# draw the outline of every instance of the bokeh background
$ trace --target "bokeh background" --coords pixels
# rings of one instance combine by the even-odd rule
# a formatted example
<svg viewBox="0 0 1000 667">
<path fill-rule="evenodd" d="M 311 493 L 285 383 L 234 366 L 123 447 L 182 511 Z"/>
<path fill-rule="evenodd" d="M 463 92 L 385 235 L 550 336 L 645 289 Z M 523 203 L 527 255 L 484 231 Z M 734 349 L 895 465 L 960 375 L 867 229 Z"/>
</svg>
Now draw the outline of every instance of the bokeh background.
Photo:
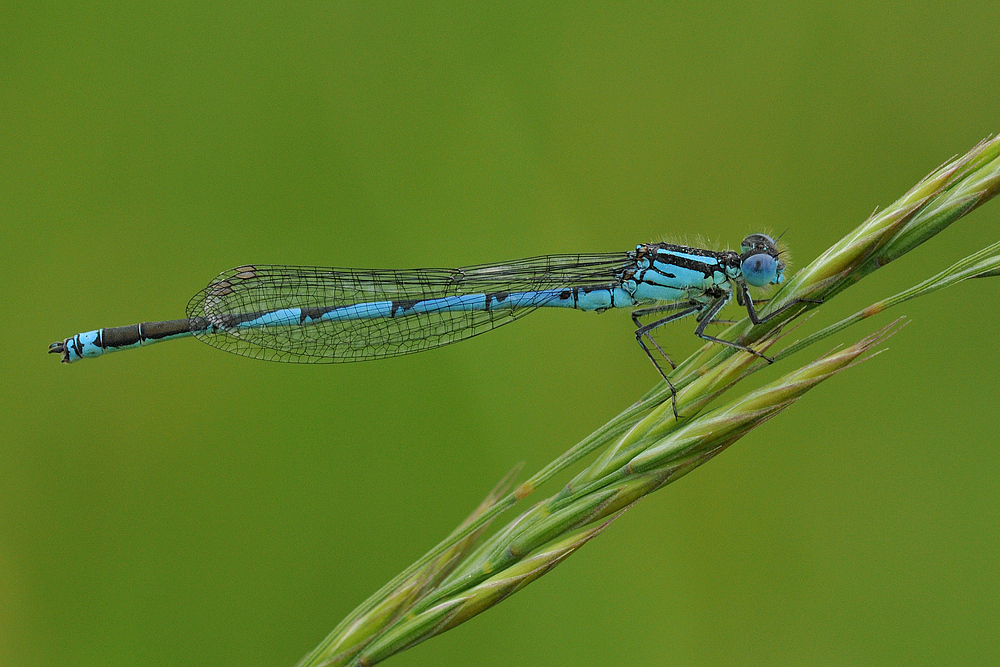
<svg viewBox="0 0 1000 667">
<path fill-rule="evenodd" d="M 2 10 L 0 192 L 3 365 L 0 393 L 0 665 L 292 665 L 357 604 L 449 532 L 515 462 L 535 471 L 644 393 L 657 378 L 634 342 L 627 313 L 545 312 L 458 346 L 376 363 L 315 367 L 254 362 L 187 340 L 64 367 L 44 351 L 50 342 L 92 328 L 183 316 L 186 300 L 221 270 L 249 262 L 371 267 L 454 266 L 556 252 L 619 250 L 665 238 L 734 246 L 751 230 L 783 231 L 800 267 L 940 163 L 1000 129 L 996 2 L 942 2 L 416 3 L 6 3 Z M 623 664 L 984 664 L 1000 660 L 999 485 L 995 324 L 1000 283 L 977 280 L 899 308 L 913 322 L 889 342 L 887 353 L 830 381 L 708 465 L 643 502 L 553 573 L 479 618 L 394 659 L 396 665 Z M 810 326 L 825 324 L 924 278 L 1000 237 L 1000 202 L 991 202 L 928 244 L 820 309 Z M 660 336 L 678 357 L 698 348 L 687 321 Z M 829 348 L 826 342 L 757 377 L 771 379 Z M 851 342 L 890 320 L 889 313 L 842 336 Z"/>
</svg>

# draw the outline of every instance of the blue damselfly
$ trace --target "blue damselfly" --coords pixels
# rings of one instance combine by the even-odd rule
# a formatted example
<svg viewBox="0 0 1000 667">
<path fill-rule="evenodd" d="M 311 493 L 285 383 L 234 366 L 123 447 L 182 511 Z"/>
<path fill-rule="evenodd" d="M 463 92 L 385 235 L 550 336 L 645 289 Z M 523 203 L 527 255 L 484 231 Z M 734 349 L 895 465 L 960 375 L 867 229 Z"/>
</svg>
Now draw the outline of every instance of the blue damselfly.
<svg viewBox="0 0 1000 667">
<path fill-rule="evenodd" d="M 463 340 L 512 321 L 542 306 L 592 311 L 643 306 L 632 312 L 636 340 L 675 394 L 674 388 L 645 341 L 649 341 L 673 368 L 674 364 L 653 339 L 650 332 L 666 323 L 694 314 L 697 319 L 696 336 L 770 359 L 743 344 L 711 336 L 704 331 L 734 294 L 755 325 L 765 321 L 798 302 L 794 301 L 760 318 L 747 288 L 782 283 L 784 266 L 773 238 L 759 233 L 746 236 L 739 253 L 731 250 L 717 251 L 664 243 L 640 244 L 634 251 L 602 254 L 554 255 L 455 269 L 369 270 L 269 265 L 244 265 L 222 273 L 188 302 L 187 318 L 88 331 L 51 344 L 49 350 L 68 362 L 191 335 L 213 346 L 247 357 L 288 362 L 317 363 L 360 361 L 412 353 Z M 660 316 L 643 325 L 642 318 Z"/>
</svg>

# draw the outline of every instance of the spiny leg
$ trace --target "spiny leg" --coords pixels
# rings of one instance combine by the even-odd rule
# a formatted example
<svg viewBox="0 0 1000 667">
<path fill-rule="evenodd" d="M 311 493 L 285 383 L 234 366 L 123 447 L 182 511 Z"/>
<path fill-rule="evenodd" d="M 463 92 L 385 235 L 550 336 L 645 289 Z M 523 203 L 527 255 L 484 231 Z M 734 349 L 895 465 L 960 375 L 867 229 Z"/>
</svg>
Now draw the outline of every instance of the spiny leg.
<svg viewBox="0 0 1000 667">
<path fill-rule="evenodd" d="M 676 404 L 677 398 L 677 390 L 663 371 L 650 351 L 642 340 L 641 336 L 637 336 L 637 341 L 640 346 L 666 383 L 671 393 L 671 406 L 675 419 L 680 419 Z"/>
<path fill-rule="evenodd" d="M 666 323 L 686 316 L 692 312 L 691 307 L 701 308 L 701 306 L 688 301 L 677 302 L 633 310 L 630 315 L 638 329 L 644 329 L 645 336 L 653 345 L 672 368 L 677 369 L 675 364 L 649 332 L 654 328 Z M 652 314 L 672 311 L 685 310 L 683 314 L 676 314 L 645 326 L 639 318 Z M 637 336 L 641 335 L 637 332 Z"/>
<path fill-rule="evenodd" d="M 637 341 L 654 366 L 667 384 L 671 392 L 672 410 L 676 420 L 680 418 L 676 408 L 677 391 L 664 372 L 642 339 L 644 335 L 652 342 L 672 367 L 677 368 L 648 332 L 658 327 L 670 322 L 687 316 L 702 309 L 701 305 L 691 305 L 687 303 L 681 303 L 673 308 L 663 307 L 644 309 L 638 315 L 633 312 L 633 319 L 638 326 L 635 333 Z M 669 316 L 643 326 L 637 319 L 640 315 L 652 312 L 663 312 L 670 310 L 680 310 Z"/>
<path fill-rule="evenodd" d="M 719 298 L 711 304 L 705 312 L 701 321 L 695 331 L 695 335 L 705 340 L 731 347 L 753 354 L 773 364 L 773 359 L 745 345 L 738 343 L 726 340 L 704 333 L 706 327 L 718 312 L 725 306 L 729 299 L 728 294 L 727 296 Z"/>
<path fill-rule="evenodd" d="M 773 311 L 762 318 L 758 316 L 755 308 L 755 304 L 749 292 L 748 287 L 744 284 L 740 284 L 740 293 L 747 310 L 749 318 L 754 325 L 758 325 L 766 322 L 793 306 L 802 303 L 812 303 L 817 304 L 824 302 L 818 299 L 795 299 Z M 768 303 L 770 299 L 766 300 L 760 301 L 757 303 Z"/>
<path fill-rule="evenodd" d="M 655 313 L 681 309 L 690 307 L 698 303 L 691 301 L 683 301 L 633 310 L 631 316 L 637 327 L 643 326 L 638 318 Z M 738 322 L 735 320 L 713 318 L 709 324 L 722 324 L 731 325 Z M 759 301 L 756 303 L 763 303 Z"/>
<path fill-rule="evenodd" d="M 638 320 L 638 318 L 657 313 L 686 309 L 699 304 L 691 301 L 676 301 L 659 305 L 636 309 L 631 312 L 632 319 L 636 322 L 637 326 L 644 326 Z"/>
</svg>

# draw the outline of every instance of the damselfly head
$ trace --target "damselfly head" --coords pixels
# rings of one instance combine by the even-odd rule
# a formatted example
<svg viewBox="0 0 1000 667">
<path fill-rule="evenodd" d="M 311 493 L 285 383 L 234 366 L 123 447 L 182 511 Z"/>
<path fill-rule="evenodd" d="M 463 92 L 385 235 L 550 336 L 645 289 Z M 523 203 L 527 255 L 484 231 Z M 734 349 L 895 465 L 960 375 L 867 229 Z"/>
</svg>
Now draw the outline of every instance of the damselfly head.
<svg viewBox="0 0 1000 667">
<path fill-rule="evenodd" d="M 771 237 L 761 233 L 755 233 L 746 237 L 741 244 L 741 265 L 742 275 L 748 284 L 757 287 L 762 287 L 772 284 L 780 284 L 783 280 L 784 264 L 779 258 L 779 252 L 775 241 Z"/>
</svg>

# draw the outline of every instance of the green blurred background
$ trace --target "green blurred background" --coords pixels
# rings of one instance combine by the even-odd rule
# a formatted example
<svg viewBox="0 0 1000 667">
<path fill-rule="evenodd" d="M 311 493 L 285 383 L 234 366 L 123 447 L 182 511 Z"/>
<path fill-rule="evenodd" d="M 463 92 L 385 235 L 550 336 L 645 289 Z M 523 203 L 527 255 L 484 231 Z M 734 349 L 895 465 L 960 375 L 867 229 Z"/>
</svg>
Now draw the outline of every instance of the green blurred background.
<svg viewBox="0 0 1000 667">
<path fill-rule="evenodd" d="M 800 267 L 943 161 L 1000 129 L 996 2 L 924 3 L 520 3 L 419 3 L 142 4 L 6 3 L 2 11 L 0 193 L 3 354 L 0 437 L 0 665 L 293 665 L 350 610 L 446 534 L 517 461 L 533 472 L 639 397 L 657 378 L 633 340 L 628 315 L 545 312 L 461 345 L 385 362 L 314 367 L 254 362 L 187 340 L 64 367 L 44 351 L 50 342 L 87 329 L 183 316 L 186 300 L 221 270 L 248 262 L 353 266 L 452 266 L 556 252 L 621 250 L 663 237 L 732 246 L 751 230 L 783 231 Z M 397 665 L 620 664 L 980 664 L 1000 661 L 1000 548 L 995 323 L 999 283 L 982 280 L 900 307 L 913 320 L 878 358 L 829 382 L 702 469 L 649 499 L 550 575 L 477 619 L 394 659 Z M 912 284 L 1000 237 L 1000 202 L 992 202 L 928 244 L 822 308 L 810 326 L 825 324 Z M 687 321 L 660 336 L 679 357 L 699 347 Z M 828 349 L 826 343 L 758 376 L 770 380 Z M 840 338 L 850 342 L 890 320 L 885 314 Z"/>
</svg>

